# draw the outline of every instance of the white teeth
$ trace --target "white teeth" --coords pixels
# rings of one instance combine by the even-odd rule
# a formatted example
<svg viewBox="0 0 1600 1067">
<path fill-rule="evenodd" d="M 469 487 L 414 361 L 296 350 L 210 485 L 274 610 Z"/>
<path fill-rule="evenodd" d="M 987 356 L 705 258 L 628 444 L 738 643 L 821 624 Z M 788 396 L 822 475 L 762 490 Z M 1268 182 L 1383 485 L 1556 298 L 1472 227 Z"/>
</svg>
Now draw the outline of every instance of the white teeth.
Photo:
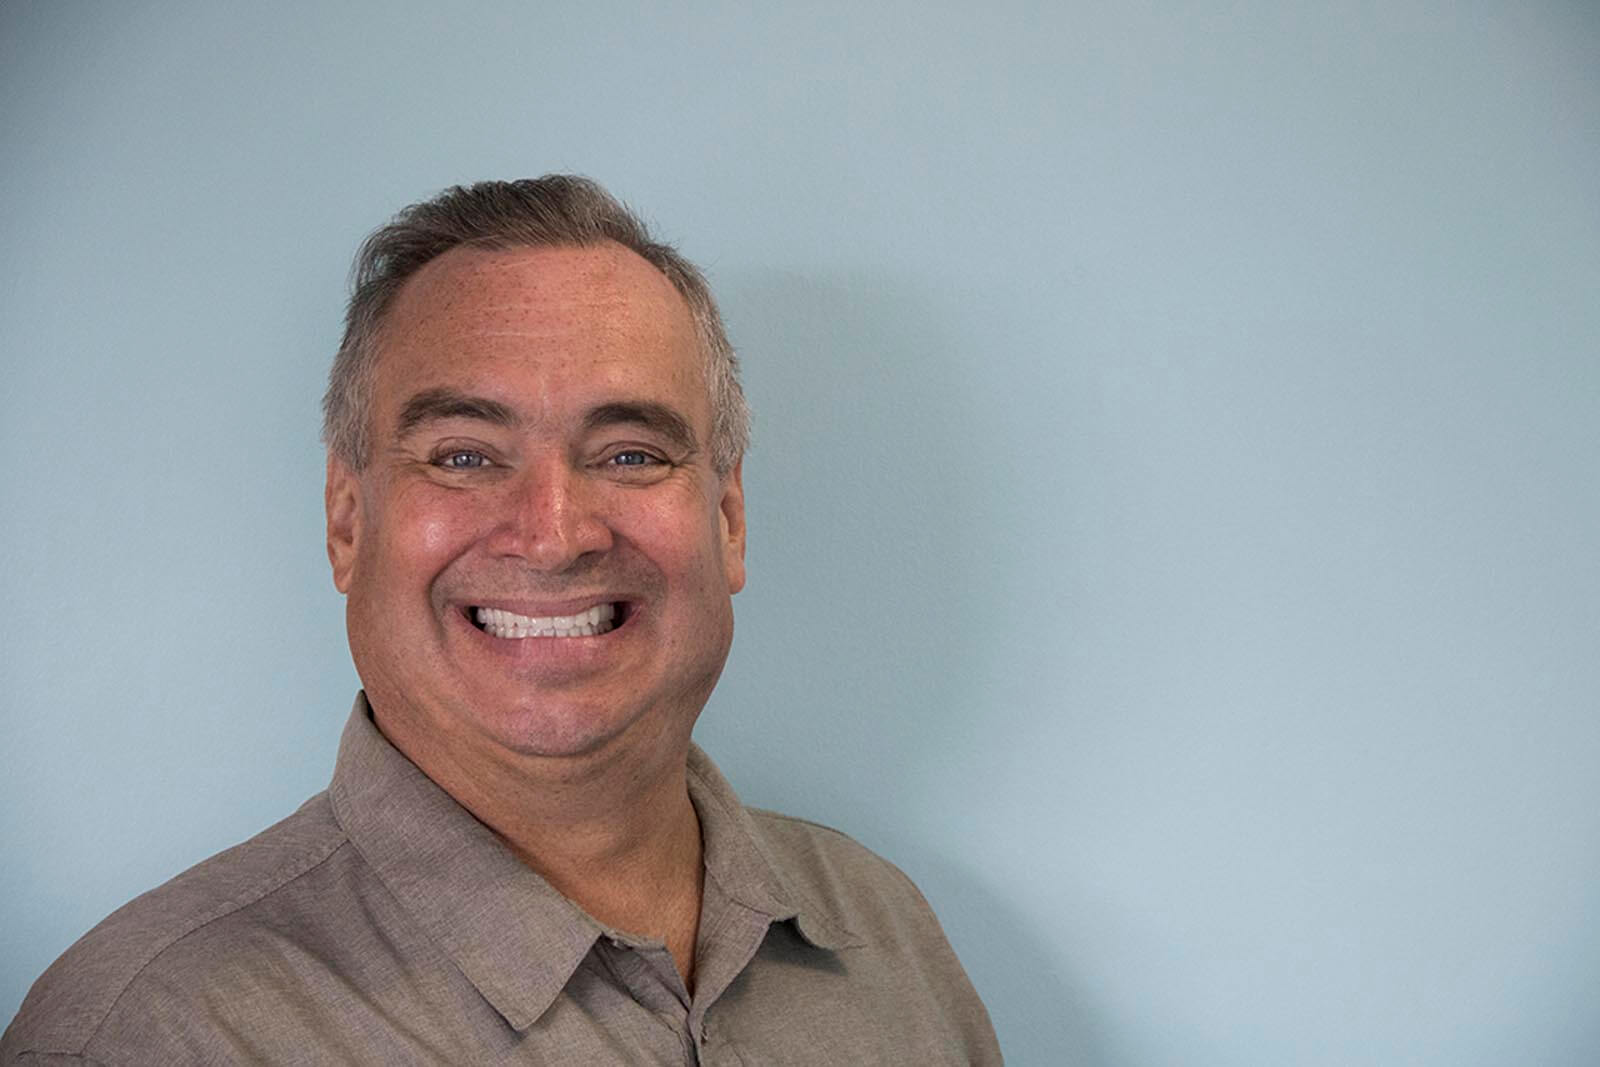
<svg viewBox="0 0 1600 1067">
<path fill-rule="evenodd" d="M 574 616 L 526 617 L 502 609 L 481 607 L 475 610 L 476 621 L 493 637 L 507 638 L 593 636 L 606 633 L 615 627 L 616 605 L 608 602 L 597 605 Z"/>
</svg>

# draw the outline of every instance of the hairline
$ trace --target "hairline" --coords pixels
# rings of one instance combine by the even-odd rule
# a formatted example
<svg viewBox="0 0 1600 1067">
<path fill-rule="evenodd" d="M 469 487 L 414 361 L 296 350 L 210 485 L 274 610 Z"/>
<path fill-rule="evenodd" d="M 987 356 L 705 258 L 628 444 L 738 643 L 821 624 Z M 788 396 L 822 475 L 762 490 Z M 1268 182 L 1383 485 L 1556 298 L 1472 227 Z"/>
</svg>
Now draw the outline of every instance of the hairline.
<svg viewBox="0 0 1600 1067">
<path fill-rule="evenodd" d="M 728 340 L 709 284 L 697 267 L 670 245 L 653 239 L 643 221 L 596 183 L 577 176 L 549 175 L 532 181 L 480 183 L 471 187 L 454 186 L 433 198 L 409 206 L 365 239 L 353 262 L 345 331 L 330 373 L 323 405 L 323 439 L 331 454 L 359 472 L 372 460 L 375 429 L 372 408 L 384 334 L 394 304 L 408 283 L 434 261 L 460 248 L 491 252 L 546 248 L 623 247 L 651 265 L 671 284 L 691 316 L 701 359 L 702 375 L 712 413 L 710 448 L 713 467 L 724 477 L 739 463 L 748 444 L 749 412 L 739 380 L 737 356 Z M 522 194 L 530 185 L 553 200 L 524 211 L 497 211 L 482 201 L 511 190 Z M 483 213 L 453 231 L 442 215 L 458 210 Z M 480 225 L 480 233 L 457 233 Z"/>
<path fill-rule="evenodd" d="M 433 265 L 457 252 L 514 252 L 524 250 L 572 250 L 614 248 L 630 253 L 647 264 L 669 283 L 691 318 L 700 364 L 702 384 L 708 395 L 713 417 L 712 441 L 708 442 L 713 459 L 717 454 L 716 406 L 711 385 L 712 361 L 720 357 L 690 294 L 671 272 L 627 244 L 607 235 L 590 240 L 535 241 L 520 237 L 496 234 L 462 241 L 442 250 L 416 266 L 405 275 L 392 278 L 369 309 L 370 323 L 356 341 L 363 349 L 357 362 L 356 384 L 362 395 L 360 407 L 366 414 L 360 439 L 362 452 L 353 464 L 349 455 L 340 457 L 358 472 L 371 461 L 374 450 L 375 412 L 372 407 L 387 328 L 395 306 L 404 291 Z"/>
</svg>

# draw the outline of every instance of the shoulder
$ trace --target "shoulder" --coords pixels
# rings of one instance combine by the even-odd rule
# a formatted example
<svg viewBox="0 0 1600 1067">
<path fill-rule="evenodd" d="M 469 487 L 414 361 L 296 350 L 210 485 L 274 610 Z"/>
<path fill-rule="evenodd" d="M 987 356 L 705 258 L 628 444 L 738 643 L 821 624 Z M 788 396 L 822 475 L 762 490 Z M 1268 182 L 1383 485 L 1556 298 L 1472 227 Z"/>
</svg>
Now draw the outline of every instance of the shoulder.
<svg viewBox="0 0 1600 1067">
<path fill-rule="evenodd" d="M 0 1043 L 0 1060 L 7 1062 L 27 1056 L 23 1062 L 51 1062 L 55 1056 L 91 1061 L 91 1044 L 109 1016 L 144 998 L 145 987 L 171 989 L 171 964 L 197 982 L 204 981 L 204 963 L 224 961 L 227 955 L 226 930 L 237 927 L 236 919 L 287 889 L 328 860 L 346 841 L 324 794 L 316 795 L 295 813 L 247 841 L 210 858 L 123 906 L 74 943 L 35 983 Z"/>
<path fill-rule="evenodd" d="M 798 883 L 797 888 L 817 890 L 830 897 L 843 893 L 853 896 L 863 892 L 894 898 L 922 898 L 915 886 L 899 868 L 841 831 L 816 822 L 759 808 L 746 808 L 753 824 L 771 860 L 785 878 Z"/>
<path fill-rule="evenodd" d="M 768 860 L 800 906 L 799 925 L 808 940 L 816 941 L 807 928 L 807 916 L 825 915 L 828 927 L 839 932 L 834 942 L 850 982 L 851 1009 L 871 1018 L 915 1021 L 914 1040 L 933 1044 L 914 1056 L 906 1051 L 907 1062 L 943 1062 L 957 1049 L 962 1062 L 999 1063 L 1000 1053 L 989 1017 L 927 900 L 900 868 L 843 833 L 824 825 L 758 809 L 746 809 Z"/>
<path fill-rule="evenodd" d="M 920 890 L 900 868 L 839 830 L 811 821 L 761 809 L 747 808 L 764 851 L 779 876 L 803 901 L 824 913 L 852 939 L 952 961 L 955 957 L 934 914 Z"/>
</svg>

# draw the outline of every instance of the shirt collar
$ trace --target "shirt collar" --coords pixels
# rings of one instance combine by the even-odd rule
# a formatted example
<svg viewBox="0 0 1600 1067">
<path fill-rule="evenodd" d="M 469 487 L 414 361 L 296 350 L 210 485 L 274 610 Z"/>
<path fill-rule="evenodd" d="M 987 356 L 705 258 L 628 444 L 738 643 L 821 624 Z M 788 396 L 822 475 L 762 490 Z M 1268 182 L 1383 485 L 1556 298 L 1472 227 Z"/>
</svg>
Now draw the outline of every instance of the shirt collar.
<svg viewBox="0 0 1600 1067">
<path fill-rule="evenodd" d="M 377 730 L 364 694 L 359 694 L 343 734 L 329 795 L 337 819 L 359 852 L 386 887 L 510 1025 L 519 1030 L 531 1025 L 550 1006 L 603 929 L 519 860 L 488 829 L 420 771 Z"/>
<path fill-rule="evenodd" d="M 792 921 L 803 938 L 815 947 L 834 951 L 858 942 L 831 907 L 784 875 L 783 868 L 752 817 L 710 758 L 697 746 L 691 745 L 688 760 L 688 789 L 701 823 L 705 869 L 733 900 L 776 921 Z"/>
<path fill-rule="evenodd" d="M 395 749 L 374 725 L 364 693 L 358 695 L 343 734 L 329 795 L 336 818 L 359 853 L 397 900 L 512 1027 L 523 1031 L 547 1011 L 599 937 L 614 935 L 526 866 L 488 829 Z M 831 909 L 787 881 L 752 819 L 708 756 L 691 745 L 687 786 L 701 822 L 707 871 L 733 899 L 774 921 L 791 920 L 804 939 L 821 949 L 838 949 L 855 941 Z"/>
</svg>

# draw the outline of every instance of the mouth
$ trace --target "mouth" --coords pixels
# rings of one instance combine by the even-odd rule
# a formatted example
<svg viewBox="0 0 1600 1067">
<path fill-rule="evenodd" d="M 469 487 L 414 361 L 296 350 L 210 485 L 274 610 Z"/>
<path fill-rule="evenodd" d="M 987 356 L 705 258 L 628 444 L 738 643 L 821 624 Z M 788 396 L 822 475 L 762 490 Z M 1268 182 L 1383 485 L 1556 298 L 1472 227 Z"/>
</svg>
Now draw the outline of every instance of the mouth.
<svg viewBox="0 0 1600 1067">
<path fill-rule="evenodd" d="M 621 625 L 626 619 L 627 606 L 625 602 L 605 602 L 573 615 L 527 616 L 517 614 L 504 609 L 479 606 L 467 610 L 468 618 L 476 628 L 494 637 L 508 639 L 593 637 L 607 633 Z"/>
</svg>

